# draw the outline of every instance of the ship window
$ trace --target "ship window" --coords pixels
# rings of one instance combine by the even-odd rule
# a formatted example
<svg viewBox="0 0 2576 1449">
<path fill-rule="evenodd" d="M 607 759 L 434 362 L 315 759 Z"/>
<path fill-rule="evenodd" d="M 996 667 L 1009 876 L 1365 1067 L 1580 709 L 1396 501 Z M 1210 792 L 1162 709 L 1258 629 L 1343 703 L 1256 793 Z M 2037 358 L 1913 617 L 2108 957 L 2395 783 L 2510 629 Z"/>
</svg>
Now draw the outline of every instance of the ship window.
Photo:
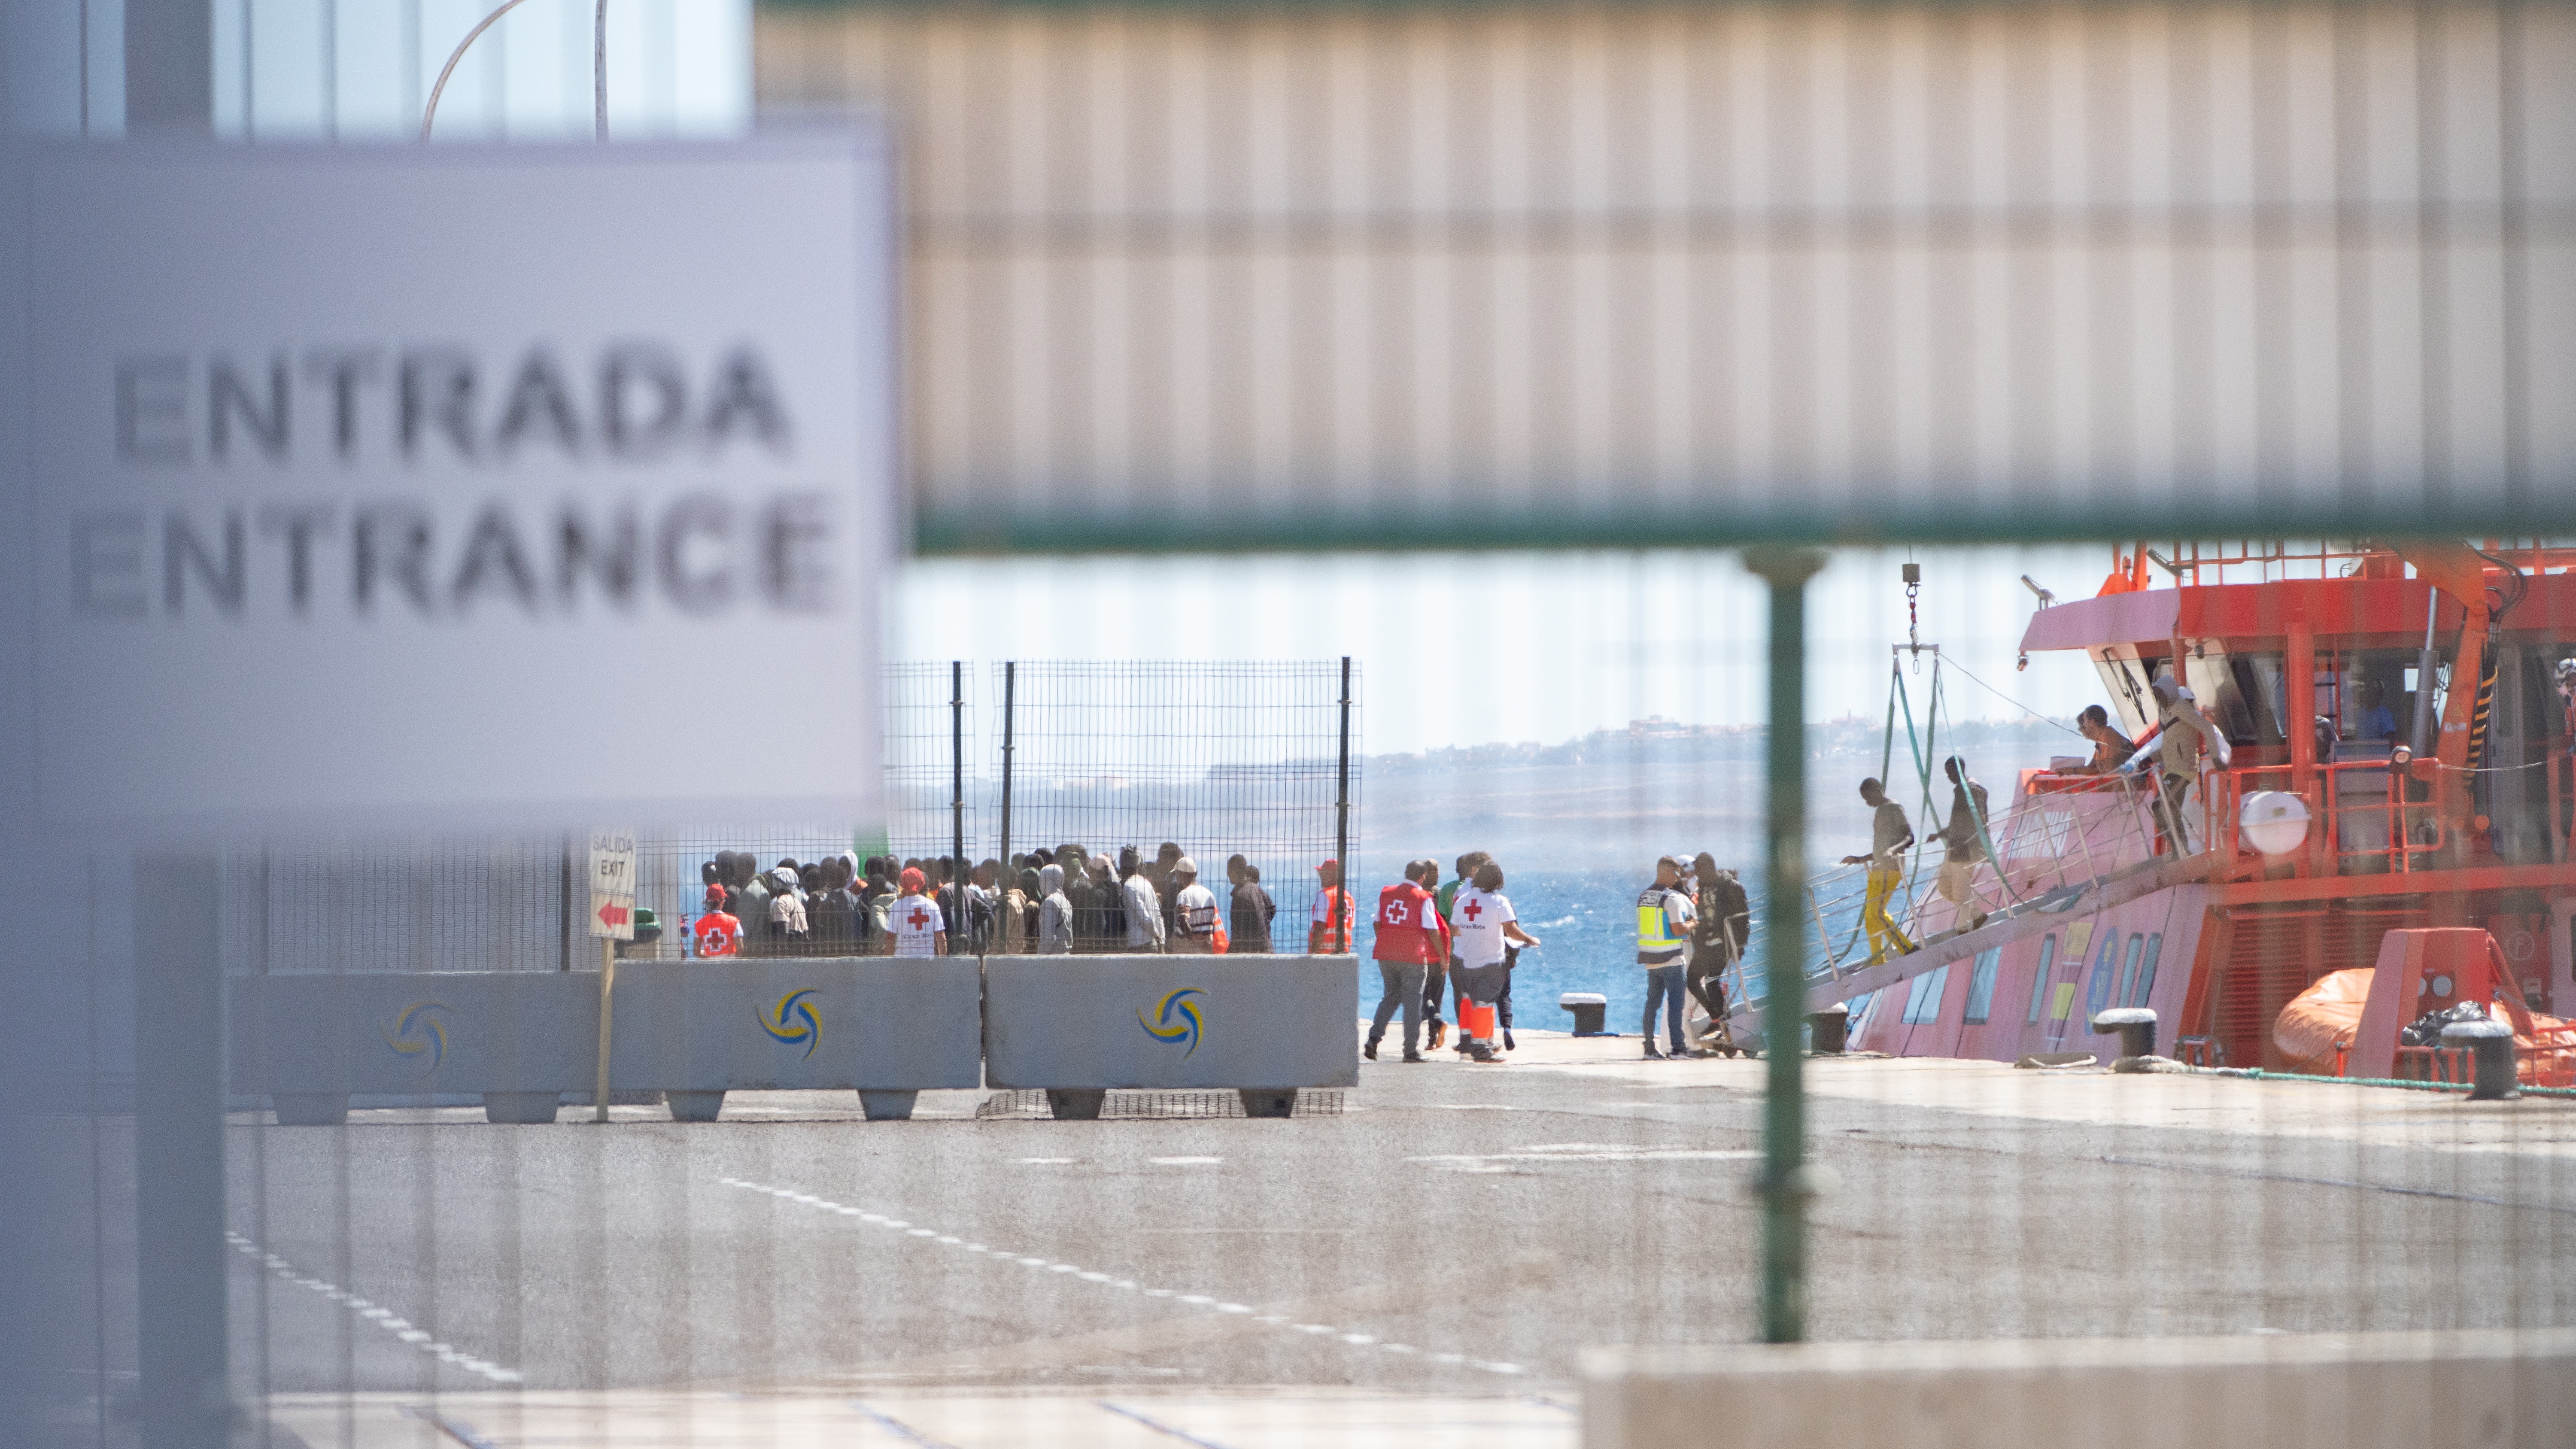
<svg viewBox="0 0 2576 1449">
<path fill-rule="evenodd" d="M 2002 947 L 1994 947 L 1979 953 L 1975 958 L 1971 981 L 1964 1012 L 1965 1024 L 1984 1024 L 1988 1021 L 2002 953 Z"/>
<path fill-rule="evenodd" d="M 1908 1025 L 1931 1024 L 1939 1019 L 1948 967 L 1944 965 L 1916 977 L 1911 985 L 1903 1020 Z"/>
<path fill-rule="evenodd" d="M 2104 932 L 2087 989 L 2085 1015 L 2088 1027 L 2092 1018 L 2109 1005 L 2112 996 L 2119 938 L 2116 932 Z"/>
<path fill-rule="evenodd" d="M 2186 658 L 2186 681 L 2204 710 L 2234 745 L 2277 744 L 2282 738 L 2275 711 L 2283 662 L 2279 653 L 2233 656 L 2215 647 Z"/>
<path fill-rule="evenodd" d="M 2043 936 L 2033 982 L 2026 1024 L 2035 1024 L 2039 1022 L 2044 1006 L 2047 986 L 2051 977 L 2057 939 L 2055 933 Z"/>
<path fill-rule="evenodd" d="M 2284 677 L 2284 657 L 2276 652 L 2238 655 L 2231 660 L 2231 671 L 2243 696 L 2251 703 L 2259 743 L 2280 744 L 2286 739 L 2287 722 L 2283 707 Z"/>
<path fill-rule="evenodd" d="M 2148 1004 L 2157 973 L 2162 941 L 2161 932 L 2147 936 L 2143 966 L 2138 975 L 2134 992 L 2127 997 L 2126 1004 L 2132 1006 L 2144 1006 Z"/>
<path fill-rule="evenodd" d="M 2118 718 L 2120 731 L 2133 740 L 2156 719 L 2156 711 L 2149 692 L 2151 681 L 2158 671 L 2159 659 L 2121 659 L 2104 650 L 2095 660 L 2112 711 Z"/>
<path fill-rule="evenodd" d="M 2130 1000 L 2136 984 L 2143 948 L 2143 936 L 2134 933 L 2129 936 L 2119 993 L 2114 1000 L 2124 1004 Z"/>
<path fill-rule="evenodd" d="M 2415 697 L 2417 650 L 2364 650 L 2344 652 L 2334 658 L 2332 708 L 2338 739 L 2386 749 L 2386 738 L 2366 726 L 2368 686 L 2378 685 L 2383 693 L 2382 704 L 2390 711 L 2390 719 L 2379 722 L 2381 728 L 2392 728 L 2401 742 L 2410 735 Z M 2327 657 L 2320 655 L 2321 668 Z"/>
</svg>

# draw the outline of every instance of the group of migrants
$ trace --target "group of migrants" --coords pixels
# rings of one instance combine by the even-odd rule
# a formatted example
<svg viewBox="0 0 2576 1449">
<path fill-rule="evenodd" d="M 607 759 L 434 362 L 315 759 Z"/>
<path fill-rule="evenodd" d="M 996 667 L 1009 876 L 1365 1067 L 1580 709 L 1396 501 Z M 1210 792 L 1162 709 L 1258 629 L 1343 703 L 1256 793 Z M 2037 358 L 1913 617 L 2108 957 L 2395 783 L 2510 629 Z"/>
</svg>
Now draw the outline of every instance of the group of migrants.
<svg viewBox="0 0 2576 1449">
<path fill-rule="evenodd" d="M 1277 907 L 1255 866 L 1239 853 L 1226 862 L 1227 900 L 1200 879 L 1199 865 L 1175 843 L 1165 842 L 1151 859 L 1129 845 L 1114 859 L 1074 843 L 1012 855 L 1008 870 L 994 857 L 975 865 L 960 882 L 955 859 L 838 855 L 808 863 L 785 857 L 765 871 L 750 852 L 722 851 L 701 866 L 705 894 L 689 935 L 697 957 L 1128 953 L 1217 954 L 1271 951 Z M 1349 950 L 1349 906 L 1339 889 L 1338 863 L 1328 860 L 1317 868 L 1323 885 L 1306 942 L 1310 952 Z M 1328 928 L 1336 902 L 1342 914 L 1338 938 Z"/>
<path fill-rule="evenodd" d="M 2150 728 L 2134 741 L 2112 724 L 2108 711 L 2099 704 L 2087 706 L 2076 718 L 2075 731 L 2094 747 L 2089 757 L 2054 772 L 2069 775 L 2142 778 L 2152 782 L 2151 803 L 2160 854 L 2183 855 L 2192 851 L 2191 813 L 2184 803 L 2202 773 L 2232 764 L 2231 741 L 2187 687 L 2160 675 L 2149 690 L 2158 715 Z M 1859 784 L 1861 799 L 1874 809 L 1871 850 L 1842 858 L 1842 864 L 1868 867 L 1861 919 L 1871 945 L 1870 966 L 1920 948 L 1892 917 L 1887 905 L 1903 887 L 1905 855 L 1917 840 L 1904 808 L 1888 796 L 1881 781 L 1870 777 Z M 1989 917 L 1971 889 L 1977 866 L 1991 858 L 1994 845 L 1988 790 L 1969 776 L 1963 759 L 1955 754 L 1943 761 L 1952 794 L 1946 823 L 1931 839 L 1943 849 L 1935 881 L 1935 894 L 1955 905 L 1958 930 L 1977 930 Z M 2375 683 L 2364 694 L 2363 737 L 2394 741 L 2397 727 Z"/>
<path fill-rule="evenodd" d="M 1457 858 L 1454 877 L 1443 885 L 1436 860 L 1409 862 L 1400 880 L 1381 889 L 1375 920 L 1373 954 L 1384 988 L 1362 1051 L 1374 1061 L 1391 1021 L 1401 1014 L 1404 1062 L 1421 1062 L 1426 1024 L 1429 1050 L 1440 1050 L 1448 1031 L 1443 1004 L 1452 1006 L 1458 1022 L 1457 1053 L 1490 1064 L 1515 1047 L 1510 981 L 1521 950 L 1541 944 L 1520 926 L 1499 860 L 1479 850 Z M 1657 860 L 1654 882 L 1637 899 L 1638 961 L 1648 975 L 1643 1054 L 1652 1060 L 1730 1052 L 1723 974 L 1741 960 L 1750 924 L 1749 903 L 1737 876 L 1703 851 L 1691 863 L 1670 855 Z M 1686 999 L 1696 999 L 1708 1014 L 1714 1045 L 1694 1041 L 1686 1023 Z M 1668 1017 L 1670 1053 L 1656 1048 L 1655 1025 L 1659 1009 Z"/>
</svg>

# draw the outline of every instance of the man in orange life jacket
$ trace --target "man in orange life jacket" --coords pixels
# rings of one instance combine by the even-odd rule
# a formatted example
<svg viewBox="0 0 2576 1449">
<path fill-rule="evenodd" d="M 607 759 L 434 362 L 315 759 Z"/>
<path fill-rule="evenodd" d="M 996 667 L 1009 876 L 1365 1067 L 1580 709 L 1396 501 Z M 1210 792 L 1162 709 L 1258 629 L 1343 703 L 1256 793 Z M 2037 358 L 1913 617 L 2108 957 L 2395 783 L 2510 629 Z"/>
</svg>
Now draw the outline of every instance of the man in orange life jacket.
<svg viewBox="0 0 2576 1449">
<path fill-rule="evenodd" d="M 1426 877 L 1437 880 L 1437 866 L 1423 860 L 1406 864 L 1405 878 L 1382 889 L 1374 923 L 1373 957 L 1380 969 L 1384 990 L 1364 1047 L 1364 1055 L 1374 1060 L 1390 1019 L 1400 1008 L 1403 1022 L 1405 1062 L 1420 1062 L 1420 1017 L 1429 965 L 1437 951 L 1445 960 L 1446 934 L 1438 928 L 1437 905 L 1423 883 Z"/>
<path fill-rule="evenodd" d="M 709 882 L 702 913 L 692 930 L 697 956 L 701 958 L 729 957 L 738 954 L 741 936 L 739 919 L 726 911 L 727 889 L 721 882 Z"/>
<path fill-rule="evenodd" d="M 1348 890 L 1343 887 L 1340 863 L 1336 860 L 1327 860 L 1317 867 L 1319 888 L 1310 925 L 1308 950 L 1310 954 L 1340 954 L 1350 950 L 1355 922 L 1352 899 Z"/>
</svg>

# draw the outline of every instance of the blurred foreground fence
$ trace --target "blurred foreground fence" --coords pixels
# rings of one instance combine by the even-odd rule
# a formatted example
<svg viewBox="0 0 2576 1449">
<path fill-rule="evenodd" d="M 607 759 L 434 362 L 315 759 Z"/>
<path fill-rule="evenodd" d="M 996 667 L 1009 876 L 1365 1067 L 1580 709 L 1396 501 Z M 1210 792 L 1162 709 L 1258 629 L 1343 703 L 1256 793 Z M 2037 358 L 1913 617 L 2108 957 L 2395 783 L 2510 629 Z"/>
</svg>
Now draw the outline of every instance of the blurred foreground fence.
<svg viewBox="0 0 2576 1449">
<path fill-rule="evenodd" d="M 918 538 L 929 549 L 1739 542 L 1755 537 L 2101 537 L 2452 520 L 2502 533 L 2576 523 L 2576 418 L 2542 405 L 2576 377 L 2576 8 L 2562 3 L 2194 5 L 1403 5 L 1383 7 L 773 6 L 759 26 L 758 98 L 771 115 L 880 106 L 905 119 L 911 209 L 907 308 Z"/>
</svg>

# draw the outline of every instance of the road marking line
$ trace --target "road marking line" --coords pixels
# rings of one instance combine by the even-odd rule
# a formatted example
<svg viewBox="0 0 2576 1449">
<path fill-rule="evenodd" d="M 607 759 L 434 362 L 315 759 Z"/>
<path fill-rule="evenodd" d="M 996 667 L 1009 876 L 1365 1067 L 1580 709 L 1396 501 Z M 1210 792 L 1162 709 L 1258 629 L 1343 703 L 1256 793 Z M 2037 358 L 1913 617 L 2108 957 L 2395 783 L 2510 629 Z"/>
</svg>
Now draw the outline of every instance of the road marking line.
<svg viewBox="0 0 2576 1449">
<path fill-rule="evenodd" d="M 504 1449 L 499 1442 L 483 1435 L 470 1423 L 419 1406 L 406 1406 L 401 1411 L 404 1415 L 427 1423 L 471 1449 Z"/>
<path fill-rule="evenodd" d="M 224 1238 L 238 1251 L 262 1265 L 281 1280 L 308 1289 L 351 1311 L 355 1317 L 387 1331 L 396 1339 L 495 1383 L 515 1384 L 524 1381 L 520 1373 L 463 1352 L 389 1311 L 322 1279 L 305 1276 L 291 1264 L 242 1235 L 227 1231 Z"/>
<path fill-rule="evenodd" d="M 1106 1400 L 1095 1401 L 1099 1407 L 1109 1412 L 1120 1415 L 1153 1430 L 1201 1449 L 1227 1449 L 1223 1445 L 1188 1432 L 1125 1406 Z"/>
<path fill-rule="evenodd" d="M 850 1401 L 849 1407 L 889 1432 L 924 1449 L 955 1449 L 944 1441 L 934 1439 L 861 1401 Z"/>
<path fill-rule="evenodd" d="M 1601 1151 L 1533 1150 L 1479 1154 L 1451 1154 L 1408 1157 L 1405 1161 L 1438 1165 L 1460 1171 L 1503 1171 L 1503 1163 L 1596 1162 L 1636 1163 L 1694 1161 L 1743 1161 L 1760 1159 L 1762 1152 L 1755 1150 L 1640 1149 Z"/>
<path fill-rule="evenodd" d="M 1169 1300 L 1223 1314 L 1250 1314 L 1250 1306 L 1169 1288 L 1142 1288 L 1134 1281 L 1084 1269 L 1081 1265 L 992 1249 L 991 1256 L 1120 1291 L 1140 1293 L 1144 1297 Z M 1413 1346 L 1379 1341 L 1371 1336 L 1323 1324 L 1292 1324 L 1285 1318 L 1267 1314 L 1248 1321 L 1310 1335 L 1325 1336 L 1349 1346 L 1405 1355 L 1419 1354 Z M 844 1205 L 790 1189 L 722 1175 L 715 1180 L 722 1185 L 760 1193 L 845 1217 L 852 1211 Z M 1525 1366 L 1452 1353 L 1428 1355 L 1433 1361 L 1501 1375 L 1527 1374 Z M 855 1220 L 916 1236 L 908 1222 L 864 1211 Z M 958 1246 L 977 1252 L 989 1251 L 979 1244 L 964 1244 L 949 1235 L 926 1237 L 923 1241 Z M 909 1435 L 910 1431 L 858 1404 L 862 1411 Z"/>
</svg>

